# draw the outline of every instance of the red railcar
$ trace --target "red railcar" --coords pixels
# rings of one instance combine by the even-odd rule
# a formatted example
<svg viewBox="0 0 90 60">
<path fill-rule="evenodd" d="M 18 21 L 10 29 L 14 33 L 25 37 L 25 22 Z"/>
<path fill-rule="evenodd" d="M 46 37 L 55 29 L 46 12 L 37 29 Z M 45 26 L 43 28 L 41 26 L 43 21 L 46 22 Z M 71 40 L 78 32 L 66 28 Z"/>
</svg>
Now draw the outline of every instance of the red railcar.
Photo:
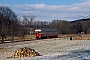
<svg viewBox="0 0 90 60">
<path fill-rule="evenodd" d="M 36 39 L 46 38 L 45 37 L 47 38 L 48 37 L 58 37 L 58 30 L 54 29 L 45 29 L 41 28 L 43 29 L 36 29 L 34 35 Z"/>
</svg>

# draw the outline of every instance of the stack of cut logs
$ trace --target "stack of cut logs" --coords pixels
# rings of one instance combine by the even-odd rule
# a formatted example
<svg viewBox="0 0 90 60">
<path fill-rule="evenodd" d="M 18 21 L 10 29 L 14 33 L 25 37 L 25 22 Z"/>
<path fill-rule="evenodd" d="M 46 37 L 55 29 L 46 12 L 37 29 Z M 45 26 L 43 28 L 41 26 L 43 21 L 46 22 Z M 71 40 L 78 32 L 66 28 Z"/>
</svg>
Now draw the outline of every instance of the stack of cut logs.
<svg viewBox="0 0 90 60">
<path fill-rule="evenodd" d="M 40 56 L 40 54 L 33 49 L 25 47 L 23 48 L 21 48 L 16 51 L 12 57 L 13 58 L 25 57 L 29 57 Z"/>
</svg>

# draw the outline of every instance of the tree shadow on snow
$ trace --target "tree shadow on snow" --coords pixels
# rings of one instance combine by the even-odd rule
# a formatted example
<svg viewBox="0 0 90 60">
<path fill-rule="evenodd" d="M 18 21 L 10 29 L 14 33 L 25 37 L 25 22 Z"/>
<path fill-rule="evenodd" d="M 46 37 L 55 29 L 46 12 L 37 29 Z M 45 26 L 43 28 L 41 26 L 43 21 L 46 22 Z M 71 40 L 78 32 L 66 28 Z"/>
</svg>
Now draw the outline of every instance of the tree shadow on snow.
<svg viewBox="0 0 90 60">
<path fill-rule="evenodd" d="M 90 60 L 90 50 L 75 50 L 77 51 L 72 51 L 71 53 L 64 55 L 59 55 L 53 58 L 55 59 L 59 60 L 57 59 L 62 60 Z"/>
</svg>

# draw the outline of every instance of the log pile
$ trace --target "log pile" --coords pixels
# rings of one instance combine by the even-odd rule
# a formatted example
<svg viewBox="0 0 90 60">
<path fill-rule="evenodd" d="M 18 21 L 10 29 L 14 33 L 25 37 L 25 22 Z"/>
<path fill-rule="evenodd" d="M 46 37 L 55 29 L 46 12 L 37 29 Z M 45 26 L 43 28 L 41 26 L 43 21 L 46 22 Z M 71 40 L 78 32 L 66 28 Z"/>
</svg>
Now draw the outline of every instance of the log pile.
<svg viewBox="0 0 90 60">
<path fill-rule="evenodd" d="M 17 50 L 14 54 L 15 55 L 10 56 L 13 58 L 17 58 L 24 57 L 31 57 L 38 56 L 42 56 L 40 54 L 33 49 L 25 47 L 23 48 L 21 48 Z"/>
</svg>

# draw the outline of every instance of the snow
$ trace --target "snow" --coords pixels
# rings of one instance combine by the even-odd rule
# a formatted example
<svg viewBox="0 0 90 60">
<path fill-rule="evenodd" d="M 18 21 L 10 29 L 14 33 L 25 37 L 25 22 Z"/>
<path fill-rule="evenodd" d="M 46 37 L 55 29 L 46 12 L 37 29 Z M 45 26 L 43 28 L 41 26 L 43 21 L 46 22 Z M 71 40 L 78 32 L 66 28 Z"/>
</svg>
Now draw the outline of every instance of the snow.
<svg viewBox="0 0 90 60">
<path fill-rule="evenodd" d="M 7 55 L 9 56 L 2 57 L 3 59 L 8 60 L 90 60 L 90 41 L 88 40 L 72 40 L 72 41 L 65 39 L 54 39 L 56 40 L 50 39 L 46 39 L 48 40 L 40 40 L 32 42 L 28 41 L 28 43 L 23 42 L 26 44 L 21 45 L 23 44 L 17 45 L 12 46 L 14 47 L 10 46 L 9 48 L 9 45 L 6 52 L 3 53 L 9 53 Z M 21 48 L 22 47 L 26 47 L 33 48 L 34 49 L 42 55 L 42 56 L 31 57 L 27 57 L 15 58 L 7 58 L 10 57 L 15 51 L 16 50 L 19 48 Z M 8 55 L 9 54 L 11 55 Z"/>
</svg>

